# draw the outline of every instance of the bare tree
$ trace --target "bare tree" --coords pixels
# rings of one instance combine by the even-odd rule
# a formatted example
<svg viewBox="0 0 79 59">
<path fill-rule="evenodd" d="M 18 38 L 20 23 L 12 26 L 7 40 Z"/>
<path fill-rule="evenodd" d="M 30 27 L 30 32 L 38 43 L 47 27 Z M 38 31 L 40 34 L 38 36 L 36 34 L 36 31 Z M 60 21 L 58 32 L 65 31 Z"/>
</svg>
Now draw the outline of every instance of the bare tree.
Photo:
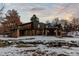
<svg viewBox="0 0 79 59">
<path fill-rule="evenodd" d="M 57 24 L 59 23 L 59 18 L 58 17 L 54 19 L 56 25 Z"/>
<path fill-rule="evenodd" d="M 4 8 L 4 4 L 0 9 L 0 22 L 1 24 L 3 20 L 4 21 L 3 15 L 3 11 L 5 7 Z"/>
<path fill-rule="evenodd" d="M 48 19 L 46 22 L 46 24 L 49 24 L 50 23 Z"/>
</svg>

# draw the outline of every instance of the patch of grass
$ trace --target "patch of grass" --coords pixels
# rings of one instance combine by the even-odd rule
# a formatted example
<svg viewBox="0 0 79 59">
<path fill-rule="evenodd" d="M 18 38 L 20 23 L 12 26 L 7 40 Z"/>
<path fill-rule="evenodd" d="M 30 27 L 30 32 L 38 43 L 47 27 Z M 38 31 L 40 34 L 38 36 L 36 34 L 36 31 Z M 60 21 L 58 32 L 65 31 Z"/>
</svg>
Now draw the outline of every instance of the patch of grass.
<svg viewBox="0 0 79 59">
<path fill-rule="evenodd" d="M 0 40 L 0 47 L 4 47 L 12 45 L 8 42 L 9 41 L 4 40 Z"/>
<path fill-rule="evenodd" d="M 16 46 L 14 46 L 19 48 L 24 47 L 36 47 L 36 45 L 32 45 L 26 44 L 19 44 Z"/>
</svg>

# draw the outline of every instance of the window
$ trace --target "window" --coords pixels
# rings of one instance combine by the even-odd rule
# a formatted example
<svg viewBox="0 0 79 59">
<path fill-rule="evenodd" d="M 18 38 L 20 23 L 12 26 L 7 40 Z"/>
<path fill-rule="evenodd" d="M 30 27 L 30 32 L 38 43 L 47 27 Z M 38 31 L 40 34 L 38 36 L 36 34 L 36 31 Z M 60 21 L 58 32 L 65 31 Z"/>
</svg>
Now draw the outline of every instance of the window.
<svg viewBox="0 0 79 59">
<path fill-rule="evenodd" d="M 40 28 L 40 24 L 38 24 L 38 28 Z"/>
</svg>

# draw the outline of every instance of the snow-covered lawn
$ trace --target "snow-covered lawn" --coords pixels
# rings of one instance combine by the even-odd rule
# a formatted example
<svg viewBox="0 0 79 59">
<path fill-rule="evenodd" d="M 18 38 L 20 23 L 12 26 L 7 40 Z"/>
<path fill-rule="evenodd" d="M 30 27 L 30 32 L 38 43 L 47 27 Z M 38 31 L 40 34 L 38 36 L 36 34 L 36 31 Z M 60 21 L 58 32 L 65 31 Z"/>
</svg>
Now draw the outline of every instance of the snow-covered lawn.
<svg viewBox="0 0 79 59">
<path fill-rule="evenodd" d="M 61 54 L 71 56 L 79 56 L 79 47 L 75 47 L 67 48 L 62 48 L 56 47 L 48 48 L 43 46 L 41 47 L 37 46 L 39 47 L 34 47 L 22 48 L 10 47 L 12 46 L 8 47 L 0 48 L 0 56 L 34 56 L 32 55 L 37 56 L 38 55 L 43 56 L 47 56 L 45 55 L 50 56 L 56 56 Z"/>
<path fill-rule="evenodd" d="M 29 42 L 44 42 L 45 44 L 35 44 L 37 45 L 33 44 L 34 45 L 36 46 L 22 47 L 15 47 L 18 45 L 16 44 L 4 47 L 0 47 L 0 56 L 36 56 L 38 55 L 43 56 L 43 55 L 47 56 L 45 55 L 50 56 L 58 56 L 62 55 L 75 56 L 79 56 L 79 47 L 71 47 L 67 46 L 57 47 L 48 47 L 48 44 L 46 44 L 47 43 L 49 42 L 50 45 L 50 42 L 56 41 L 55 42 L 59 41 L 64 42 L 70 42 L 71 44 L 71 41 L 76 41 L 76 44 L 79 44 L 79 38 L 77 37 L 72 38 L 68 37 L 59 38 L 51 36 L 23 36 L 25 37 L 13 38 L 0 38 L 2 40 L 13 40 L 17 42 L 20 42 L 21 41 L 26 43 Z M 33 45 L 31 44 L 29 44 L 29 45 Z M 27 45 L 28 45 L 27 43 L 26 46 Z"/>
</svg>

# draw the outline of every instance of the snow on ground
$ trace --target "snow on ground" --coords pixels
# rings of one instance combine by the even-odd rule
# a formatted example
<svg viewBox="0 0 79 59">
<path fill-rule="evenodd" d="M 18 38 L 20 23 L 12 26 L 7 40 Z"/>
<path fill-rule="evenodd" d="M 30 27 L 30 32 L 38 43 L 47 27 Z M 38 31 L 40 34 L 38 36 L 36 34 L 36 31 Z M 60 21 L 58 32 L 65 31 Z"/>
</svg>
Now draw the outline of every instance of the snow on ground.
<svg viewBox="0 0 79 59">
<path fill-rule="evenodd" d="M 16 48 L 16 47 L 12 47 L 10 46 L 10 47 L 4 47 L 4 48 L 0 48 L 0 56 L 32 56 L 33 55 L 33 53 L 36 53 L 29 50 L 37 50 L 37 51 L 42 51 L 42 52 L 48 51 L 46 52 L 46 54 L 44 54 L 44 55 L 48 55 L 48 56 L 50 55 L 50 56 L 56 56 L 60 54 L 68 55 L 68 56 L 79 56 L 79 48 L 76 48 L 76 47 L 71 47 L 72 48 L 66 49 L 66 48 L 56 48 L 57 47 L 47 48 L 43 46 L 41 47 L 38 46 L 38 47 L 29 47 L 29 48 Z M 38 48 L 39 47 L 39 48 Z M 27 52 L 26 52 L 27 51 Z M 43 56 L 43 55 L 42 56 Z"/>
<path fill-rule="evenodd" d="M 24 37 L 20 37 L 16 39 L 20 39 L 21 41 L 22 39 L 26 39 L 24 41 L 38 41 L 39 40 L 39 41 L 53 41 L 53 40 L 65 40 L 65 41 L 72 41 L 73 40 L 73 41 L 79 41 L 79 37 L 74 37 L 73 39 L 72 37 L 62 37 L 62 38 L 54 37 L 54 36 L 24 36 Z M 33 38 L 33 39 L 30 39 L 30 38 Z M 29 38 L 29 40 L 27 38 Z M 34 39 L 35 38 L 35 39 Z"/>
<path fill-rule="evenodd" d="M 38 55 L 42 56 L 40 55 L 44 56 L 42 55 L 49 55 L 47 56 L 51 55 L 49 56 L 53 55 L 51 56 L 64 55 L 75 56 L 79 56 L 79 47 L 65 47 L 67 46 L 63 47 L 46 47 L 48 46 L 41 44 L 39 44 L 35 47 L 22 47 L 18 48 L 20 47 L 15 47 L 16 45 L 9 46 L 5 47 L 0 47 L 0 56 L 27 56 Z M 28 42 L 39 41 L 48 42 L 49 41 L 50 42 L 55 40 L 59 40 L 70 41 L 79 41 L 79 38 L 77 37 L 72 38 L 70 37 L 66 37 L 60 38 L 52 36 L 23 36 L 25 37 L 13 38 L 0 38 L 2 40 L 16 40 L 17 41 L 22 40 Z"/>
<path fill-rule="evenodd" d="M 11 47 L 8 47 L 0 48 L 0 56 L 26 56 L 28 54 L 24 54 L 20 52 L 26 50 L 31 50 L 36 49 L 34 47 L 26 48 L 18 48 L 10 46 Z"/>
</svg>

